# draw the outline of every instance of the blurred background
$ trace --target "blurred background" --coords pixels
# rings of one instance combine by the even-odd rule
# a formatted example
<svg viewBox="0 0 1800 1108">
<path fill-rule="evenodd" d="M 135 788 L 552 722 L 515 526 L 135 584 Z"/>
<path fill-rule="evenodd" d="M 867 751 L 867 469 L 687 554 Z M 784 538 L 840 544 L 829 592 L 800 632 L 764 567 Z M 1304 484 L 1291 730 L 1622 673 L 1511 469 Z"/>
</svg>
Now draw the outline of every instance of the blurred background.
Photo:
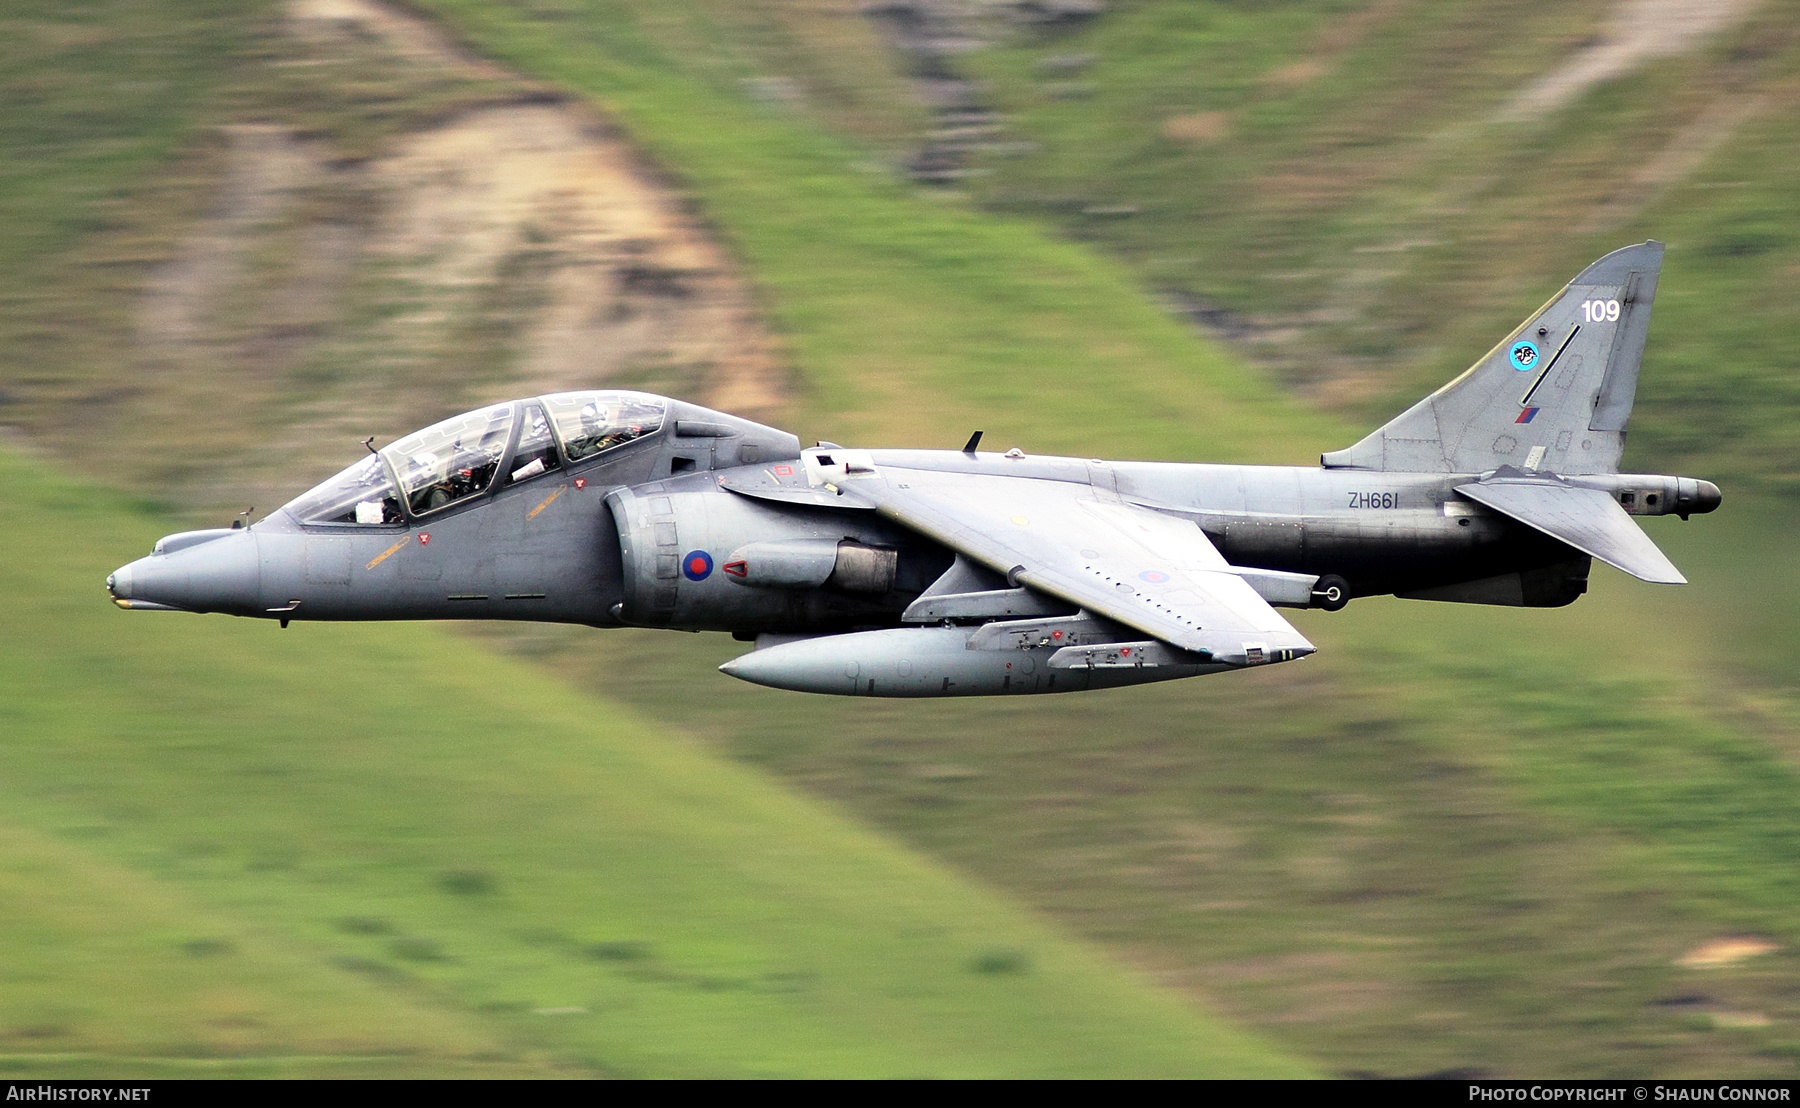
<svg viewBox="0 0 1800 1108">
<path fill-rule="evenodd" d="M 1742 0 L 9 0 L 0 18 L 0 1074 L 42 1076 L 1795 1075 L 1800 1055 L 1800 376 L 1800 3 Z M 265 513 L 382 441 L 488 400 L 607 383 L 668 393 L 846 444 L 956 447 L 978 426 L 995 446 L 1118 458 L 1315 464 L 1462 370 L 1592 259 L 1648 237 L 1669 243 L 1625 465 L 1716 480 L 1727 498 L 1715 516 L 1645 523 L 1693 584 L 1659 589 L 1597 566 L 1590 595 L 1568 609 L 1513 611 L 1378 598 L 1293 618 L 1322 652 L 1299 666 L 1033 702 L 849 702 L 750 688 L 711 671 L 743 647 L 723 637 L 551 627 L 293 625 L 115 611 L 101 582 L 164 533 Z"/>
</svg>

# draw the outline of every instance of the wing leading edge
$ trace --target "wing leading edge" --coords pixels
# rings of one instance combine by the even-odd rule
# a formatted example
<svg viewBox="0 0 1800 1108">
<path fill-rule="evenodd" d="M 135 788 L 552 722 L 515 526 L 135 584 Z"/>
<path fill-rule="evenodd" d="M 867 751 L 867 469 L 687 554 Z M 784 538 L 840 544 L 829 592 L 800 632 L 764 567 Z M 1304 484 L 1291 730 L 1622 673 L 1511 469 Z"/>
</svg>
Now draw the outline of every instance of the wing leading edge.
<svg viewBox="0 0 1800 1108">
<path fill-rule="evenodd" d="M 1144 633 L 1164 643 L 1231 665 L 1300 657 L 1317 649 L 1234 572 L 1195 524 L 1144 508 L 1101 499 L 1103 494 L 1084 484 L 996 475 L 914 470 L 885 465 L 846 476 L 839 486 L 845 498 L 867 503 L 882 515 L 938 541 L 1021 584 Z"/>
</svg>

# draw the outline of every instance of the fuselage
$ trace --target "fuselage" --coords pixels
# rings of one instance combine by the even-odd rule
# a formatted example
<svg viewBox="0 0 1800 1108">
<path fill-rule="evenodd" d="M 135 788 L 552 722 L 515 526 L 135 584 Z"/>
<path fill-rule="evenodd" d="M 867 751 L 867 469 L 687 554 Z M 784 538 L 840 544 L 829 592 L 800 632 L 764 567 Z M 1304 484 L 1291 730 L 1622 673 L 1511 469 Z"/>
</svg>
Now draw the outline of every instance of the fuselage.
<svg viewBox="0 0 1800 1108">
<path fill-rule="evenodd" d="M 898 624 L 900 611 L 951 562 L 951 553 L 872 514 L 772 506 L 725 491 L 718 478 L 780 462 L 670 473 L 668 450 L 645 441 L 641 448 L 476 497 L 427 519 L 366 526 L 304 524 L 284 510 L 244 530 L 173 536 L 155 553 L 116 574 L 113 592 L 127 603 L 289 620 L 516 619 L 613 626 L 640 621 L 671 628 L 775 634 Z M 1567 603 L 1585 587 L 1586 559 L 1558 542 L 1456 496 L 1453 489 L 1473 475 L 1382 473 L 1297 467 L 1164 463 L 910 450 L 873 452 L 876 464 L 991 473 L 1077 483 L 1196 522 L 1232 564 L 1346 579 L 1352 596 L 1421 592 L 1518 574 L 1551 573 L 1556 584 L 1512 603 Z M 892 587 L 882 594 L 805 588 L 767 604 L 768 590 L 742 589 L 728 574 L 678 564 L 660 603 L 649 597 L 636 621 L 624 608 L 635 584 L 625 574 L 632 522 L 681 560 L 699 555 L 716 566 L 747 541 L 784 537 L 839 539 L 899 552 Z M 1658 490 L 1672 478 L 1606 477 L 1614 485 Z M 624 522 L 618 517 L 632 506 L 644 508 L 643 520 Z"/>
</svg>

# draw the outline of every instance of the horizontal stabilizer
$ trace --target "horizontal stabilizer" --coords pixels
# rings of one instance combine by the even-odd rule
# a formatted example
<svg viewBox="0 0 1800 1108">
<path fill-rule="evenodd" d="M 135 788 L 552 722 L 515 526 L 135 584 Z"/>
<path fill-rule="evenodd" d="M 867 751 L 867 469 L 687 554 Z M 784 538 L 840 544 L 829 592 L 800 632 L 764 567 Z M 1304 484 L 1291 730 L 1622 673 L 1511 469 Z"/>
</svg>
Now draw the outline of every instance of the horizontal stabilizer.
<svg viewBox="0 0 1800 1108">
<path fill-rule="evenodd" d="M 1684 584 L 1687 580 L 1607 491 L 1583 488 L 1544 478 L 1516 480 L 1504 478 L 1456 486 L 1458 493 L 1650 583 Z"/>
</svg>

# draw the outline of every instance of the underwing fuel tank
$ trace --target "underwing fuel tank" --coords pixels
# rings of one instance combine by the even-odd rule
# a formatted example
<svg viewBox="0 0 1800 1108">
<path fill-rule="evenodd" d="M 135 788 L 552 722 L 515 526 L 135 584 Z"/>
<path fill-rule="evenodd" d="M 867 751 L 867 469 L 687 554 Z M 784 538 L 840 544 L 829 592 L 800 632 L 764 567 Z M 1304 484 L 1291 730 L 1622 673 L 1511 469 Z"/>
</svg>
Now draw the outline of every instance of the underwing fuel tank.
<svg viewBox="0 0 1800 1108">
<path fill-rule="evenodd" d="M 913 698 L 1067 692 L 1149 683 L 1295 659 L 1301 651 L 1272 649 L 1253 641 L 1234 654 L 1212 656 L 1179 650 L 1116 625 L 1079 615 L 992 623 L 977 627 L 928 627 L 891 629 L 808 637 L 766 635 L 757 639 L 757 649 L 720 666 L 727 675 L 772 688 L 842 695 Z"/>
</svg>

